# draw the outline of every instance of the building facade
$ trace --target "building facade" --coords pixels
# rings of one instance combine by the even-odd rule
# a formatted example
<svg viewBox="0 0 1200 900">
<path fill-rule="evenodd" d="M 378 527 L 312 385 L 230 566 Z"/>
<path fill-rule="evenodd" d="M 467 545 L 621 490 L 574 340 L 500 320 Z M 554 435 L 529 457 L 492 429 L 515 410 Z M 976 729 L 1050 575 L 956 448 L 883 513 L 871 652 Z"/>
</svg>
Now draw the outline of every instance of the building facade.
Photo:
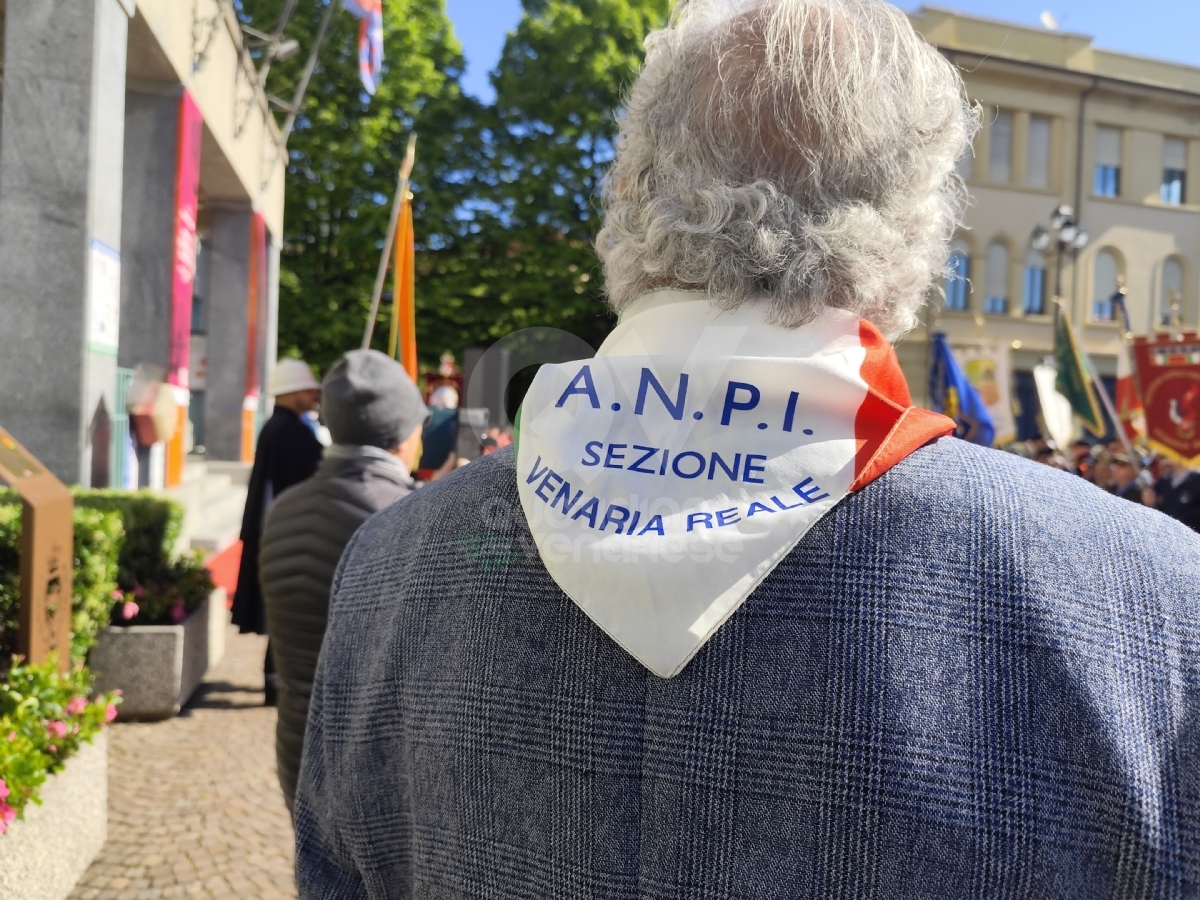
<svg viewBox="0 0 1200 900">
<path fill-rule="evenodd" d="M 93 486 L 178 485 L 187 453 L 198 450 L 215 460 L 244 460 L 252 450 L 256 421 L 265 407 L 264 375 L 274 358 L 278 255 L 282 227 L 285 151 L 230 0 L 0 0 L 0 422 L 66 482 Z M 132 401 L 153 407 L 159 435 L 130 426 Z"/>
<path fill-rule="evenodd" d="M 910 16 L 913 26 L 961 70 L 970 99 L 981 108 L 983 123 L 970 158 L 961 165 L 972 198 L 963 229 L 955 238 L 950 262 L 954 273 L 923 324 L 897 347 L 916 400 L 927 403 L 926 352 L 929 331 L 944 330 L 952 347 L 1008 350 L 1019 429 L 1025 438 L 1035 421 L 1031 370 L 1052 351 L 1056 283 L 1077 334 L 1100 375 L 1114 377 L 1121 335 L 1112 296 L 1124 285 L 1132 331 L 1145 335 L 1177 321 L 1194 328 L 1200 319 L 1200 69 L 1101 50 L 1086 36 L 1010 25 L 926 6 Z M 1059 255 L 1057 240 L 1041 251 L 1030 245 L 1036 227 L 1050 228 L 1055 207 L 1069 205 L 1088 238 L 1086 245 Z"/>
</svg>

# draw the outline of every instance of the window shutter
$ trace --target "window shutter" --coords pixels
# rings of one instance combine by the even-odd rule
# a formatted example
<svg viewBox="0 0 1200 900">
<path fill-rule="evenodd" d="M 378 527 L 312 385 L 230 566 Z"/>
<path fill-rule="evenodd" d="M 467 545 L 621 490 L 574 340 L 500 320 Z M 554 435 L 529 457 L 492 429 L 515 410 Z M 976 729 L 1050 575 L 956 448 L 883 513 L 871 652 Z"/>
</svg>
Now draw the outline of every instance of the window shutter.
<svg viewBox="0 0 1200 900">
<path fill-rule="evenodd" d="M 999 183 L 1008 183 L 1011 179 L 1011 167 L 1013 124 L 1013 116 L 1011 112 L 1000 111 L 991 126 L 991 139 L 989 155 L 989 180 Z"/>
<path fill-rule="evenodd" d="M 1118 270 L 1116 258 L 1106 250 L 1097 254 L 1095 265 L 1095 280 L 1093 296 L 1095 301 L 1100 302 L 1108 300 L 1117 290 L 1117 280 Z"/>
<path fill-rule="evenodd" d="M 986 281 L 988 298 L 1006 298 L 1008 294 L 1008 251 L 1005 245 L 999 242 L 995 242 L 988 246 Z"/>
<path fill-rule="evenodd" d="M 1182 139 L 1169 137 L 1164 140 L 1164 159 L 1163 168 L 1180 171 L 1186 171 L 1186 164 L 1187 146 L 1186 141 Z"/>
<path fill-rule="evenodd" d="M 1049 173 L 1051 134 L 1051 119 L 1040 116 L 1034 116 L 1030 118 L 1029 135 L 1027 175 L 1027 186 L 1046 189 L 1049 185 Z"/>
<path fill-rule="evenodd" d="M 1120 167 L 1121 133 L 1118 129 L 1100 126 L 1096 131 L 1096 166 L 1115 167 Z"/>
<path fill-rule="evenodd" d="M 1182 268 L 1177 260 L 1169 258 L 1163 263 L 1160 310 L 1161 323 L 1171 325 L 1173 317 L 1173 300 L 1177 298 L 1181 303 L 1182 299 L 1183 276 Z"/>
</svg>

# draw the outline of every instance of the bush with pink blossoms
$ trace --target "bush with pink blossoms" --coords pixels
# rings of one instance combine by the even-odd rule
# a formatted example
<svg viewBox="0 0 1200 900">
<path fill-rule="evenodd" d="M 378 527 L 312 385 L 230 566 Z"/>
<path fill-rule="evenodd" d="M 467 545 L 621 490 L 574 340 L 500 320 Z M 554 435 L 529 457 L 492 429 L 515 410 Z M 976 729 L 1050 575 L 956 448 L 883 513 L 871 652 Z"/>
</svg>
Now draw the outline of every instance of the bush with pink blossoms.
<svg viewBox="0 0 1200 900">
<path fill-rule="evenodd" d="M 0 684 L 0 833 L 5 832 L 12 820 L 21 817 L 28 802 L 39 803 L 39 789 L 48 774 L 58 771 L 83 742 L 90 742 L 106 723 L 115 718 L 118 698 L 110 694 L 90 700 L 91 676 L 82 666 L 67 674 L 59 673 L 53 661 L 39 665 L 22 665 L 15 659 L 5 683 Z"/>
</svg>

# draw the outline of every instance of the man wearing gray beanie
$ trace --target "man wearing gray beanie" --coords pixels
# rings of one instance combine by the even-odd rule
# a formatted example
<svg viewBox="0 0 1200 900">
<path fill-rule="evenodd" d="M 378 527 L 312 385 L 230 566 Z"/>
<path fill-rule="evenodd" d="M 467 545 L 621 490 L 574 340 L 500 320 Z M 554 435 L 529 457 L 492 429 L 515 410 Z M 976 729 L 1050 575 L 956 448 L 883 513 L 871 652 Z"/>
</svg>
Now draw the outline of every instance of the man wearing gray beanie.
<svg viewBox="0 0 1200 900">
<path fill-rule="evenodd" d="M 276 742 L 278 774 L 289 810 L 293 802 L 314 673 L 326 625 L 331 583 L 342 552 L 358 527 L 376 512 L 411 493 L 416 486 L 409 474 L 415 463 L 427 410 L 417 389 L 401 365 L 376 350 L 352 350 L 330 368 L 322 383 L 322 415 L 333 439 L 314 477 L 281 494 L 267 517 L 261 541 L 260 576 L 273 655 L 280 680 Z"/>
</svg>

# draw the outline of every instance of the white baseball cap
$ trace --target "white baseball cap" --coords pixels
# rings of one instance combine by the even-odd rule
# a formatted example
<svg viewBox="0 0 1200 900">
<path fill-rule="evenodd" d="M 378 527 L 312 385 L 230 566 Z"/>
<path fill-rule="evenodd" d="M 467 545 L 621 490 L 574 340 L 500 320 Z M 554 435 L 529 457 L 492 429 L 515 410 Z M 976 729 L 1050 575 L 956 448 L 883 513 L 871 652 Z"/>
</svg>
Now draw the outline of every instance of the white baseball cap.
<svg viewBox="0 0 1200 900">
<path fill-rule="evenodd" d="M 459 397 L 458 392 L 452 385 L 441 385 L 434 389 L 430 398 L 429 406 L 447 409 L 456 409 L 459 405 Z"/>
<path fill-rule="evenodd" d="M 303 360 L 292 358 L 284 358 L 277 362 L 271 373 L 269 381 L 269 391 L 272 396 L 279 396 L 294 392 L 306 390 L 319 390 L 321 386 L 314 376 L 309 366 Z"/>
</svg>

